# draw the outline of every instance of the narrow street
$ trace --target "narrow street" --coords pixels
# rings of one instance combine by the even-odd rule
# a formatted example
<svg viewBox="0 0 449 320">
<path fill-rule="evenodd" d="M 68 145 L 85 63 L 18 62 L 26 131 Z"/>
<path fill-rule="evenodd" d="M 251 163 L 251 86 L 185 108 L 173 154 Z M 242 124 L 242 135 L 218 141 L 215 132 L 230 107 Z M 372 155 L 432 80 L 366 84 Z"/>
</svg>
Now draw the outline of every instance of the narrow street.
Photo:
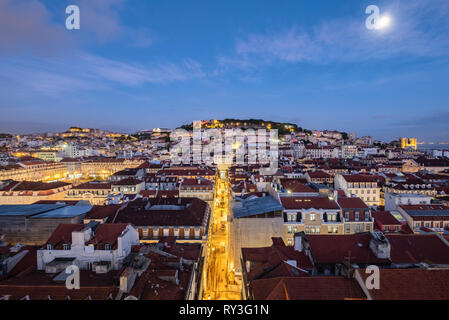
<svg viewBox="0 0 449 320">
<path fill-rule="evenodd" d="M 229 226 L 228 217 L 230 214 L 231 189 L 228 177 L 228 171 L 227 167 L 221 167 L 218 171 L 215 187 L 214 199 L 210 223 L 203 279 L 204 283 L 204 289 L 203 300 L 237 300 L 241 299 L 241 293 L 240 288 L 235 281 L 234 272 L 233 268 L 234 264 L 233 258 L 228 249 L 229 237 Z"/>
</svg>

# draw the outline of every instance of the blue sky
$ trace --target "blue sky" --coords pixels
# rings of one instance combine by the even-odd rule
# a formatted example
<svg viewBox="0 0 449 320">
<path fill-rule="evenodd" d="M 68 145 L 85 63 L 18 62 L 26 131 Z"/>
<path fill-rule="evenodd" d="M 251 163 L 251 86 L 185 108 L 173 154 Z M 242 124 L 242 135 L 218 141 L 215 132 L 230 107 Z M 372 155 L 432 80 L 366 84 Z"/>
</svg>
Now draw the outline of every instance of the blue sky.
<svg viewBox="0 0 449 320">
<path fill-rule="evenodd" d="M 449 141 L 449 0 L 365 0 L 225 1 L 202 0 L 188 1 L 102 0 L 0 0 L 0 131 L 19 133 L 63 130 L 72 125 L 130 132 L 157 127 L 175 127 L 194 120 L 216 118 L 258 118 L 292 122 L 309 129 L 336 129 L 389 141 L 401 136 L 415 136 L 424 141 Z M 372 4 L 379 6 L 381 13 L 391 15 L 393 23 L 387 30 L 369 30 L 365 28 L 365 8 Z M 70 4 L 79 5 L 81 13 L 81 30 L 65 30 L 65 7 Z"/>
</svg>

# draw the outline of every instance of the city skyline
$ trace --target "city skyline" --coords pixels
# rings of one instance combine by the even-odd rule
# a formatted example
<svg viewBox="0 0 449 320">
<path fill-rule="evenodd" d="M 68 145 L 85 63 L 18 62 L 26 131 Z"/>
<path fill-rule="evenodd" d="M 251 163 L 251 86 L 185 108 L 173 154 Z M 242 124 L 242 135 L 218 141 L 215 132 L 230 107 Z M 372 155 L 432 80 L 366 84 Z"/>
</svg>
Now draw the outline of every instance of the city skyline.
<svg viewBox="0 0 449 320">
<path fill-rule="evenodd" d="M 73 0 L 54 3 L 35 0 L 5 1 L 0 4 L 0 111 L 0 132 L 28 133 L 64 130 L 73 125 L 130 133 L 155 127 L 174 128 L 196 119 L 255 118 L 295 123 L 304 128 L 321 130 L 325 129 L 354 132 L 359 136 L 371 135 L 380 140 L 391 141 L 403 136 L 416 136 L 421 141 L 449 141 L 448 84 L 446 77 L 449 65 L 449 4 L 445 1 L 348 1 L 342 4 L 331 1 L 305 2 L 287 2 L 281 5 L 271 1 L 261 6 L 255 1 L 218 3 L 203 1 L 194 5 L 179 1 L 175 11 L 164 2 L 98 1 Z M 383 31 L 367 30 L 365 7 L 373 3 L 392 17 L 392 27 Z M 65 30 L 65 7 L 70 4 L 79 5 L 81 13 L 81 30 Z"/>
</svg>

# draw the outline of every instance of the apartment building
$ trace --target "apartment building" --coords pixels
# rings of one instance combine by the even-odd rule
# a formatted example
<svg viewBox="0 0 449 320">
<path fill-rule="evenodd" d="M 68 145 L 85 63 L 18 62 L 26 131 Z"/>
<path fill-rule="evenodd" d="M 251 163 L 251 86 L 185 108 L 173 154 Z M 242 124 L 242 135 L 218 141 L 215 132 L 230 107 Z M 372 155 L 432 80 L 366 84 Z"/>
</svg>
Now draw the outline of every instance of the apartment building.
<svg viewBox="0 0 449 320">
<path fill-rule="evenodd" d="M 416 233 L 418 233 L 422 230 L 429 232 L 433 232 L 444 233 L 444 229 L 449 230 L 449 207 L 442 205 L 431 205 L 419 204 L 417 205 L 400 205 L 398 208 L 399 213 L 405 218 L 409 227 Z"/>
<path fill-rule="evenodd" d="M 205 179 L 200 178 L 196 179 L 186 179 L 186 178 L 181 181 L 179 189 L 179 197 L 193 198 L 192 197 L 201 199 L 209 203 L 213 201 L 214 193 L 214 186 L 212 181 Z"/>
<path fill-rule="evenodd" d="M 307 234 L 343 234 L 343 221 L 341 215 L 341 210 L 335 201 L 328 198 L 315 196 L 311 197 L 294 196 L 288 197 L 280 197 L 281 204 L 284 208 L 283 214 L 284 218 L 284 232 L 283 237 L 287 245 L 294 245 L 294 233 L 303 232 Z"/>
<path fill-rule="evenodd" d="M 344 234 L 351 234 L 365 232 L 372 232 L 374 227 L 374 220 L 372 215 L 371 210 L 360 198 L 352 197 L 337 197 L 336 201 L 340 208 L 341 207 L 344 226 Z"/>
<path fill-rule="evenodd" d="M 380 193 L 381 189 L 376 178 L 372 175 L 352 174 L 354 175 L 340 174 L 335 175 L 335 189 L 344 191 L 348 197 L 354 196 L 359 198 L 363 201 L 369 206 L 377 206 L 381 204 Z"/>
</svg>

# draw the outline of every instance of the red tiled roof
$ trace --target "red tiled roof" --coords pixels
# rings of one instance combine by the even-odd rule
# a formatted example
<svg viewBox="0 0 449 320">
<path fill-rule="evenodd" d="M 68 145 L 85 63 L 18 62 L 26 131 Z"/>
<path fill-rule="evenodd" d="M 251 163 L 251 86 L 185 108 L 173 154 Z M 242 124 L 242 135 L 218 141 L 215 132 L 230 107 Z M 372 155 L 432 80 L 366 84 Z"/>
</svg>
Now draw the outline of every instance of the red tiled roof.
<svg viewBox="0 0 449 320">
<path fill-rule="evenodd" d="M 107 189 L 111 189 L 112 185 L 110 182 L 87 182 L 73 187 L 73 189 L 80 190 L 90 190 Z"/>
<path fill-rule="evenodd" d="M 338 197 L 337 202 L 339 206 L 343 209 L 368 209 L 368 207 L 360 198 L 356 197 Z"/>
<path fill-rule="evenodd" d="M 188 244 L 177 244 L 172 239 L 162 238 L 159 242 L 168 244 L 168 246 L 164 246 L 162 250 L 175 256 L 175 258 L 167 257 L 157 252 L 150 252 L 144 256 L 151 259 L 151 263 L 145 272 L 138 276 L 132 289 L 130 294 L 141 300 L 184 300 L 186 296 L 186 290 L 189 283 L 192 270 L 191 266 L 185 264 L 182 270 L 176 269 L 168 265 L 169 262 L 179 263 L 181 258 L 190 260 L 197 261 L 200 255 L 200 250 L 201 246 L 197 244 L 192 245 Z M 177 274 L 178 284 L 162 279 L 168 276 L 174 278 Z"/>
<path fill-rule="evenodd" d="M 119 212 L 114 222 L 131 223 L 136 226 L 201 226 L 208 207 L 207 203 L 197 198 L 150 198 L 145 200 L 141 198 L 129 203 L 125 209 Z M 153 206 L 155 205 L 160 206 L 181 206 L 180 210 L 172 209 L 164 209 L 163 207 L 159 207 L 155 210 L 145 210 L 145 206 L 149 203 Z"/>
<path fill-rule="evenodd" d="M 375 221 L 380 224 L 385 226 L 385 225 L 389 226 L 392 225 L 396 225 L 400 226 L 403 224 L 395 218 L 389 211 L 373 211 L 372 214 L 374 218 Z"/>
<path fill-rule="evenodd" d="M 179 190 L 142 190 L 141 192 L 140 190 L 140 195 L 145 198 L 179 198 Z"/>
<path fill-rule="evenodd" d="M 80 290 L 68 290 L 65 285 L 65 282 L 54 282 L 55 274 L 47 274 L 42 271 L 30 270 L 25 274 L 17 275 L 12 278 L 0 282 L 0 296 L 9 296 L 9 300 L 20 300 L 27 296 L 32 300 L 46 300 L 50 298 L 52 300 L 65 300 L 68 296 L 72 300 L 86 300 L 89 296 L 93 300 L 100 300 L 115 299 L 119 290 L 116 284 L 118 280 L 117 275 L 120 271 L 112 271 L 106 274 L 97 274 L 92 271 L 80 270 Z"/>
<path fill-rule="evenodd" d="M 388 264 L 391 262 L 387 259 L 380 259 L 375 256 L 369 246 L 370 240 L 370 235 L 367 233 L 358 233 L 360 234 L 342 235 L 337 236 L 333 235 L 307 235 L 307 240 L 309 243 L 314 262 L 322 264 L 344 263 L 348 261 L 349 256 L 351 263 L 370 264 Z"/>
<path fill-rule="evenodd" d="M 106 244 L 110 244 L 113 250 L 117 249 L 117 240 L 129 224 L 123 223 L 119 223 L 115 224 L 100 224 L 96 229 L 93 237 L 87 243 L 96 245 L 96 250 L 103 250 Z"/>
<path fill-rule="evenodd" d="M 186 186 L 210 186 L 212 185 L 212 181 L 205 179 L 183 179 L 183 181 L 181 183 L 181 187 Z"/>
<path fill-rule="evenodd" d="M 326 277 L 287 277 L 268 279 L 255 280 L 251 282 L 252 293 L 255 300 L 333 300 L 356 299 L 367 299 L 361 288 L 354 279 L 348 279 L 344 277 Z"/>
<path fill-rule="evenodd" d="M 438 235 L 432 234 L 387 234 L 386 237 L 389 241 L 391 246 L 390 255 L 393 263 L 410 263 L 417 264 L 423 262 L 434 264 L 449 264 L 449 246 L 440 239 Z"/>
<path fill-rule="evenodd" d="M 11 184 L 7 187 L 11 186 L 10 190 L 13 188 L 13 191 L 44 191 L 56 189 L 69 186 L 71 185 L 70 183 L 60 182 L 54 182 L 48 183 L 40 182 L 24 181 L 20 181 L 22 182 L 15 183 L 13 187 L 12 188 Z"/>
<path fill-rule="evenodd" d="M 143 181 L 135 178 L 126 178 L 121 180 L 113 182 L 112 181 L 112 186 L 122 186 L 137 185 L 143 183 Z"/>
<path fill-rule="evenodd" d="M 310 208 L 319 209 L 339 209 L 339 208 L 335 201 L 333 201 L 326 197 L 294 197 L 286 196 L 284 197 L 280 197 L 281 202 L 284 208 L 288 210 L 301 209 L 312 209 Z"/>
<path fill-rule="evenodd" d="M 248 275 L 249 280 L 282 276 L 308 276 L 307 271 L 312 270 L 313 266 L 309 258 L 302 252 L 296 250 L 292 247 L 286 246 L 281 238 L 272 238 L 274 244 L 270 247 L 252 248 L 242 248 L 242 256 L 245 261 L 250 261 L 253 266 L 252 267 Z M 283 263 L 289 261 L 296 261 L 296 268 L 288 264 Z"/>
<path fill-rule="evenodd" d="M 303 184 L 300 180 L 296 179 L 281 179 L 280 182 L 283 187 L 291 192 L 296 193 L 314 193 L 317 192 L 313 189 Z"/>
<path fill-rule="evenodd" d="M 323 171 L 310 171 L 306 173 L 308 174 L 310 178 L 315 179 L 331 179 L 332 177 L 331 175 Z"/>
<path fill-rule="evenodd" d="M 449 270 L 403 269 L 386 269 L 380 268 L 380 288 L 369 290 L 369 293 L 374 300 L 449 300 Z M 363 268 L 359 272 L 364 282 L 369 275 Z"/>
<path fill-rule="evenodd" d="M 113 217 L 121 206 L 122 205 L 106 205 L 102 206 L 96 205 L 86 214 L 85 219 L 103 219 L 109 217 Z"/>
<path fill-rule="evenodd" d="M 436 210 L 434 211 L 443 210 L 449 210 L 449 207 L 444 205 L 429 205 L 420 204 L 416 205 L 401 205 L 400 207 L 406 211 L 409 210 Z"/>
<path fill-rule="evenodd" d="M 375 176 L 371 175 L 365 175 L 357 174 L 355 175 L 343 175 L 343 178 L 348 182 L 357 183 L 357 182 L 361 183 L 366 182 L 377 182 L 377 180 Z"/>
<path fill-rule="evenodd" d="M 56 247 L 54 248 L 57 249 L 62 248 L 62 244 L 71 244 L 72 242 L 72 232 L 75 231 L 80 231 L 84 229 L 86 225 L 80 224 L 60 224 L 55 230 L 47 241 L 47 244 L 50 244 Z"/>
</svg>

